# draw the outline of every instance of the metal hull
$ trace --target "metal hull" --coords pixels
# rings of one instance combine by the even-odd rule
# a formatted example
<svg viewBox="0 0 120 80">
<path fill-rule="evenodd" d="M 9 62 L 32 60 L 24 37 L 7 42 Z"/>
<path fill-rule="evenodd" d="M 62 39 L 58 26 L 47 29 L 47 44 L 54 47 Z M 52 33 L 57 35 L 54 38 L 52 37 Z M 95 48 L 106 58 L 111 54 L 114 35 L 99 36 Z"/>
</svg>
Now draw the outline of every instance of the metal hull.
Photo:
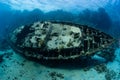
<svg viewBox="0 0 120 80">
<path fill-rule="evenodd" d="M 31 57 L 39 59 L 74 59 L 81 56 L 89 56 L 94 55 L 95 52 L 103 49 L 107 47 L 113 43 L 114 41 L 114 39 L 109 35 L 105 33 L 85 25 L 76 24 L 64 22 L 36 22 L 36 23 L 29 25 L 23 26 L 16 29 L 12 34 L 10 39 L 12 43 L 12 45 L 14 45 L 19 52 L 28 57 Z"/>
</svg>

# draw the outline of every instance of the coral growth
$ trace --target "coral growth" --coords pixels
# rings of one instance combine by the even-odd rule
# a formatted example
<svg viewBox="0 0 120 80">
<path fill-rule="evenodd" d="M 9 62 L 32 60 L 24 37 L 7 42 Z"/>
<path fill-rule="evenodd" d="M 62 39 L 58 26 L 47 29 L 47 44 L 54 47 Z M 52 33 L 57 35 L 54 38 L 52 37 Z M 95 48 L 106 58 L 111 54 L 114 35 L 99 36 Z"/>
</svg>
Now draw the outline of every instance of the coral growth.
<svg viewBox="0 0 120 80">
<path fill-rule="evenodd" d="M 99 73 L 106 72 L 108 70 L 105 64 L 99 64 L 101 65 L 97 65 L 93 68 Z"/>
<path fill-rule="evenodd" d="M 106 80 L 117 80 L 115 79 L 116 77 L 116 73 L 115 72 L 111 70 L 112 71 L 107 71 L 105 75 Z"/>
<path fill-rule="evenodd" d="M 50 71 L 49 76 L 51 76 L 52 80 L 57 80 L 57 78 L 61 79 L 59 80 L 64 79 L 64 75 L 60 73 L 55 72 L 51 72 Z"/>
</svg>

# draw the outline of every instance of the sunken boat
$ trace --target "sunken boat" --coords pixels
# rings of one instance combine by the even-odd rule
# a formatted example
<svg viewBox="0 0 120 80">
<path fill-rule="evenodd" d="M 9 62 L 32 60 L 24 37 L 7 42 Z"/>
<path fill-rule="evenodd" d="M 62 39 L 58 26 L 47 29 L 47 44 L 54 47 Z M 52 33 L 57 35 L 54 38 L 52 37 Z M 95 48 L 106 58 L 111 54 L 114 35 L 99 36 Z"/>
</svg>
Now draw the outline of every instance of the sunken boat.
<svg viewBox="0 0 120 80">
<path fill-rule="evenodd" d="M 94 55 L 96 51 L 99 51 L 109 46 L 114 42 L 114 38 L 107 34 L 101 31 L 85 25 L 76 24 L 72 23 L 64 22 L 36 22 L 34 23 L 29 25 L 25 25 L 17 28 L 11 33 L 10 38 L 10 43 L 12 44 L 13 50 L 14 50 L 27 57 L 39 59 L 52 60 L 58 60 L 63 59 L 61 60 L 68 59 L 73 59 L 78 58 L 82 56 L 90 56 Z"/>
</svg>

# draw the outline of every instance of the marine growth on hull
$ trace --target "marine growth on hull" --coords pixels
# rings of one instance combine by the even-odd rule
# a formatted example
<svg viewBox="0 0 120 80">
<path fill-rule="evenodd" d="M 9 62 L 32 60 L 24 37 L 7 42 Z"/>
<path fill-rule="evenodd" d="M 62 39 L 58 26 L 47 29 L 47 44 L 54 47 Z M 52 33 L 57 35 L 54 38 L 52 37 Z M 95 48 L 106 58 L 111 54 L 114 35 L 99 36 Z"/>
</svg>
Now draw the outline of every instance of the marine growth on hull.
<svg viewBox="0 0 120 80">
<path fill-rule="evenodd" d="M 22 26 L 14 30 L 12 34 L 10 39 L 13 46 L 14 46 L 13 49 L 28 57 L 31 57 L 39 59 L 68 59 L 72 58 L 74 59 L 81 56 L 90 56 L 94 54 L 95 52 L 100 50 L 111 45 L 114 41 L 114 40 L 110 35 L 106 34 L 105 33 L 90 27 L 88 27 L 85 25 L 76 24 L 64 22 L 35 22 L 35 23 L 28 25 Z"/>
</svg>

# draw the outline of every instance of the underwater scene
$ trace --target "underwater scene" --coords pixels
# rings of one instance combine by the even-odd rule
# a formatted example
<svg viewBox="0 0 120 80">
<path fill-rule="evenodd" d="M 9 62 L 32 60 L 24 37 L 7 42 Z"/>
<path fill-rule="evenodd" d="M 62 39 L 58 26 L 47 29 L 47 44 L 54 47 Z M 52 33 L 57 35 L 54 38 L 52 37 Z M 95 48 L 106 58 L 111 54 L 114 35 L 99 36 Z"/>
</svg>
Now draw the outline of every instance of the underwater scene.
<svg viewBox="0 0 120 80">
<path fill-rule="evenodd" d="M 0 80 L 120 80 L 120 0 L 0 0 Z"/>
</svg>

